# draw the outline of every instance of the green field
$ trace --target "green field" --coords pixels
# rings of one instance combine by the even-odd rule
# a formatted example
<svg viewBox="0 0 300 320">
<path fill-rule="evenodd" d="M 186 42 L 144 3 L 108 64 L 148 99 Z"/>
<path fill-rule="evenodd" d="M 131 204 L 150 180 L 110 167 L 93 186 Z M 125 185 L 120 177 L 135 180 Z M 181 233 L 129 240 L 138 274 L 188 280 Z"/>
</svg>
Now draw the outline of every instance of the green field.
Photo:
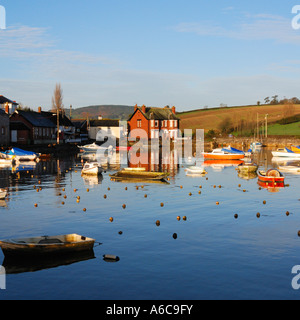
<svg viewBox="0 0 300 320">
<path fill-rule="evenodd" d="M 282 136 L 286 135 L 293 136 L 300 136 L 300 122 L 297 122 L 293 123 L 285 125 L 275 124 L 268 126 L 268 135 L 278 135 Z"/>
</svg>

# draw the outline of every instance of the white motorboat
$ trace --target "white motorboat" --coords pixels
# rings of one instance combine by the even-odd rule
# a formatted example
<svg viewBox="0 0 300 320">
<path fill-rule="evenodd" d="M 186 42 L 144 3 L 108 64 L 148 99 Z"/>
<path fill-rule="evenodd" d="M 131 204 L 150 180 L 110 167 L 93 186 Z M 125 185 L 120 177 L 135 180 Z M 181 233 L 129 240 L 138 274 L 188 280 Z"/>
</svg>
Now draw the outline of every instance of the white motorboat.
<svg viewBox="0 0 300 320">
<path fill-rule="evenodd" d="M 283 172 L 291 173 L 295 173 L 300 174 L 300 166 L 278 166 L 278 169 Z"/>
<path fill-rule="evenodd" d="M 185 169 L 187 175 L 194 175 L 205 174 L 207 173 L 203 167 L 201 166 L 191 166 Z"/>
<path fill-rule="evenodd" d="M 273 158 L 274 157 L 282 157 L 295 158 L 299 158 L 300 160 L 300 153 L 296 153 L 287 148 L 280 148 L 275 151 L 272 151 Z"/>
<path fill-rule="evenodd" d="M 113 146 L 111 144 L 109 147 L 105 147 L 97 144 L 94 142 L 95 143 L 85 145 L 83 146 L 79 146 L 77 147 L 85 152 L 95 152 L 95 153 L 100 150 L 104 151 L 109 150 L 107 151 L 111 151 L 113 150 Z"/>
<path fill-rule="evenodd" d="M 98 162 L 86 162 L 83 167 L 82 172 L 82 174 L 91 175 L 98 175 L 102 173 L 103 172 L 103 168 L 101 166 Z"/>
</svg>

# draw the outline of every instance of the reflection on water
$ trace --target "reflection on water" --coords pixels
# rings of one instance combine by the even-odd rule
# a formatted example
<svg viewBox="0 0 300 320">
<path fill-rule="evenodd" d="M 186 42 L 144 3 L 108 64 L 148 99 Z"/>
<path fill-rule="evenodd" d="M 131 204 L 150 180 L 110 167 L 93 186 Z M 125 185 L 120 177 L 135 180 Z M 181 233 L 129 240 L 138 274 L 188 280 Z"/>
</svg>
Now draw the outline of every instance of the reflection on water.
<svg viewBox="0 0 300 320">
<path fill-rule="evenodd" d="M 68 265 L 96 258 L 93 250 L 87 250 L 89 251 L 80 252 L 69 254 L 62 256 L 57 257 L 55 256 L 50 257 L 32 258 L 29 259 L 24 257 L 22 258 L 9 258 L 5 257 L 3 261 L 2 265 L 5 269 L 6 274 L 15 274 L 29 272 L 33 272 L 45 269 L 54 268 Z"/>
<path fill-rule="evenodd" d="M 98 160 L 96 155 L 79 154 L 68 158 L 40 161 L 30 168 L 15 171 L 8 167 L 0 169 L 0 187 L 8 187 L 8 197 L 0 206 L 0 239 L 59 234 L 77 233 L 89 236 L 104 244 L 95 249 L 94 256 L 62 261 L 3 261 L 7 272 L 7 289 L 1 292 L 1 299 L 37 299 L 41 297 L 51 299 L 155 299 L 224 299 L 299 298 L 299 294 L 291 288 L 291 268 L 300 262 L 298 230 L 300 225 L 300 205 L 299 198 L 300 176 L 292 173 L 286 173 L 285 185 L 259 185 L 257 176 L 252 175 L 241 176 L 236 168 L 242 162 L 204 162 L 206 176 L 188 177 L 185 170 L 188 166 L 199 164 L 199 159 L 188 157 L 182 160 L 174 151 L 167 155 L 160 154 L 159 149 L 154 151 L 141 153 L 149 162 L 145 168 L 150 171 L 169 171 L 171 174 L 167 184 L 156 184 L 148 182 L 116 183 L 110 180 L 110 175 L 127 165 L 121 164 L 119 153 L 105 158 L 99 159 L 105 171 L 98 177 L 81 177 L 82 162 Z M 263 149 L 254 155 L 252 160 L 259 165 L 259 169 L 266 170 L 280 165 L 272 159 L 270 150 Z M 118 263 L 107 263 L 102 260 L 104 253 L 122 257 Z M 127 163 L 128 168 L 137 164 Z"/>
</svg>

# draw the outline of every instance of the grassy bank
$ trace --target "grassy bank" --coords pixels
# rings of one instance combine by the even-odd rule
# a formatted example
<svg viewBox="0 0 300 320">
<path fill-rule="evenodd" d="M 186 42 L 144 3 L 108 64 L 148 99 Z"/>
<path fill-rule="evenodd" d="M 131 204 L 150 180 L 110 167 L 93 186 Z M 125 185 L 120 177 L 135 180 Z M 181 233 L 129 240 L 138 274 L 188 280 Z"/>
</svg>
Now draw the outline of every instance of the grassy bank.
<svg viewBox="0 0 300 320">
<path fill-rule="evenodd" d="M 203 129 L 207 132 L 209 130 L 220 130 L 221 122 L 228 118 L 233 127 L 237 127 L 240 122 L 243 121 L 245 126 L 250 123 L 256 125 L 258 121 L 261 125 L 264 124 L 266 115 L 268 115 L 267 119 L 269 124 L 274 123 L 284 118 L 285 116 L 285 105 L 280 104 L 276 105 L 261 105 L 229 107 L 196 110 L 180 113 L 178 113 L 178 117 L 182 120 L 180 126 L 181 130 L 188 129 Z M 300 104 L 294 104 L 294 114 L 300 114 Z M 270 128 L 270 130 L 274 130 L 273 134 L 277 129 L 281 129 L 280 136 L 284 130 L 289 128 Z M 292 130 L 295 131 L 296 127 Z"/>
</svg>

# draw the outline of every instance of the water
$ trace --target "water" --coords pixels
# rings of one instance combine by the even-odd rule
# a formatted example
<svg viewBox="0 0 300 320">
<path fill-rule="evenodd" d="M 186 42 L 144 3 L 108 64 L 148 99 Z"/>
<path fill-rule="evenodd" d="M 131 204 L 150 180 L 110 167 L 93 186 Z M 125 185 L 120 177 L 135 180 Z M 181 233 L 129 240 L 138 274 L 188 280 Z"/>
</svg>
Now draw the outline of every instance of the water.
<svg viewBox="0 0 300 320">
<path fill-rule="evenodd" d="M 294 276 L 291 272 L 293 266 L 300 265 L 300 239 L 297 234 L 300 227 L 300 204 L 299 197 L 300 175 L 286 174 L 286 187 L 271 192 L 258 186 L 257 179 L 242 180 L 233 166 L 225 167 L 208 166 L 206 177 L 186 177 L 185 166 L 173 167 L 169 184 L 135 183 L 112 182 L 109 177 L 118 167 L 109 167 L 98 181 L 83 179 L 80 172 L 80 158 L 70 158 L 37 163 L 35 167 L 29 167 L 18 173 L 12 173 L 10 169 L 1 169 L 0 174 L 0 184 L 9 188 L 9 198 L 0 204 L 0 239 L 76 233 L 94 238 L 103 244 L 94 248 L 94 256 L 76 258 L 72 261 L 53 261 L 42 264 L 26 262 L 18 264 L 11 263 L 7 265 L 6 290 L 0 290 L 0 299 L 53 299 L 150 300 L 249 299 L 299 299 L 300 291 L 294 290 L 291 283 Z M 262 167 L 276 166 L 267 152 L 259 155 L 256 159 Z M 119 262 L 107 262 L 103 260 L 103 254 L 112 254 L 120 257 Z M 6 263 L 1 251 L 0 262 Z M 80 202 L 75 201 L 79 194 Z M 260 219 L 255 216 L 259 211 Z M 156 225 L 158 219 L 161 225 Z"/>
</svg>

